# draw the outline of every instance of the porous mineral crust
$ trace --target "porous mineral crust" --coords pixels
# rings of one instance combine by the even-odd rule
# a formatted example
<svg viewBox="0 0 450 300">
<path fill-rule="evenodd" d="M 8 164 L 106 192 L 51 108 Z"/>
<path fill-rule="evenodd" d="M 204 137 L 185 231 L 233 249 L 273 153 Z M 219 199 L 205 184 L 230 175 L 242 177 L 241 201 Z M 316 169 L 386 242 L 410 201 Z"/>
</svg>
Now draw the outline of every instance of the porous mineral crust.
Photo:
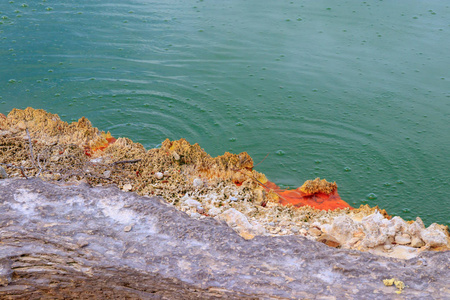
<svg viewBox="0 0 450 300">
<path fill-rule="evenodd" d="M 314 180 L 307 180 L 300 188 L 301 191 L 308 195 L 312 195 L 317 193 L 321 193 L 330 194 L 334 191 L 337 190 L 337 185 L 334 181 L 333 183 L 329 182 L 328 183 L 325 179 L 319 180 L 321 179 L 317 178 Z"/>
<path fill-rule="evenodd" d="M 68 183 L 86 182 L 93 186 L 116 185 L 123 190 L 135 192 L 140 195 L 160 196 L 180 210 L 197 219 L 213 217 L 225 222 L 243 237 L 249 240 L 257 235 L 301 235 L 313 240 L 318 240 L 330 246 L 367 251 L 380 255 L 402 258 L 414 257 L 422 250 L 448 250 L 450 245 L 447 226 L 433 224 L 426 229 L 419 218 L 409 223 L 398 217 L 391 218 L 385 211 L 376 207 L 362 206 L 357 209 L 318 210 L 308 206 L 297 207 L 279 204 L 280 194 L 267 187 L 268 180 L 264 175 L 253 169 L 253 159 L 245 152 L 237 154 L 229 153 L 213 158 L 197 144 L 192 145 L 184 139 L 176 141 L 165 140 L 160 148 L 146 150 L 142 145 L 127 138 L 114 139 L 110 134 L 96 129 L 85 117 L 69 125 L 56 115 L 37 109 L 28 108 L 24 110 L 14 109 L 6 116 L 0 116 L 0 162 L 9 177 L 30 177 L 37 176 L 45 180 Z M 318 179 L 306 181 L 299 191 L 305 195 L 324 194 L 336 194 L 337 184 Z"/>
</svg>

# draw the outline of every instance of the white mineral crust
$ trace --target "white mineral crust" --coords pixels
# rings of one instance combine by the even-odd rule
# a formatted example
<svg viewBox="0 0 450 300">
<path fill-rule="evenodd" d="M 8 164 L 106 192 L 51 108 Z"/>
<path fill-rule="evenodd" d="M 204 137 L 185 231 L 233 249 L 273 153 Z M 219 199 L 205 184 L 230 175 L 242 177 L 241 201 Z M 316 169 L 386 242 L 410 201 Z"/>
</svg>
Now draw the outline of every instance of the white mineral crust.
<svg viewBox="0 0 450 300">
<path fill-rule="evenodd" d="M 197 187 L 202 187 L 204 184 L 202 179 L 198 178 L 196 178 L 195 180 L 194 178 L 193 185 L 194 187 L 199 188 Z"/>
<path fill-rule="evenodd" d="M 187 196 L 185 196 L 181 199 L 183 200 L 183 204 L 189 207 L 195 207 L 193 208 L 201 207 L 202 205 L 202 203 Z"/>
<path fill-rule="evenodd" d="M 426 243 L 427 246 L 432 247 L 436 247 L 443 246 L 447 245 L 447 240 L 446 235 L 440 225 L 433 223 L 427 228 L 421 231 L 421 236 L 422 240 Z"/>
<path fill-rule="evenodd" d="M 215 207 L 212 208 L 208 210 L 208 215 L 212 216 L 213 217 L 214 217 L 220 214 L 223 211 L 219 208 Z"/>
<path fill-rule="evenodd" d="M 218 219 L 224 221 L 232 228 L 245 238 L 252 238 L 256 235 L 264 235 L 266 232 L 263 226 L 256 222 L 255 221 L 253 225 L 250 223 L 245 215 L 233 208 L 230 208 L 221 214 L 217 216 Z"/>
<path fill-rule="evenodd" d="M 395 238 L 395 243 L 398 244 L 403 245 L 407 245 L 411 243 L 411 237 L 407 234 L 403 234 L 399 235 L 396 235 Z"/>
</svg>

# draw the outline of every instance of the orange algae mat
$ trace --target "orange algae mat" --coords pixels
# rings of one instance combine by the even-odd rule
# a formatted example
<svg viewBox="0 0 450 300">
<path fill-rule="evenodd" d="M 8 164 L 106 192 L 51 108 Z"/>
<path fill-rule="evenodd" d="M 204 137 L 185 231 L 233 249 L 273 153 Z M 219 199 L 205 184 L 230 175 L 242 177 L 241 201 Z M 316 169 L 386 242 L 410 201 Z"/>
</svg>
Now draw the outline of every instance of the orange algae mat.
<svg viewBox="0 0 450 300">
<path fill-rule="evenodd" d="M 104 139 L 100 141 L 96 144 L 91 146 L 92 147 L 86 147 L 85 149 L 85 153 L 87 156 L 91 156 L 92 153 L 106 149 L 109 145 L 113 144 L 116 140 L 114 137 L 113 138 L 109 132 L 107 133 L 102 133 L 101 135 Z"/>
<path fill-rule="evenodd" d="M 347 208 L 353 209 L 349 204 L 342 200 L 337 192 L 337 185 L 334 183 L 330 183 L 325 180 L 321 181 L 318 177 L 316 180 L 310 180 L 300 187 L 292 190 L 282 189 L 273 182 L 267 181 L 263 184 L 263 186 L 267 192 L 272 191 L 276 193 L 279 197 L 279 203 L 283 205 L 291 204 L 296 207 L 309 206 L 315 209 L 324 210 L 331 210 Z M 93 153 L 100 150 L 100 152 L 117 140 L 108 133 L 106 134 L 102 134 L 104 141 L 85 149 L 85 154 L 89 156 Z"/>
<path fill-rule="evenodd" d="M 272 182 L 268 181 L 264 184 L 264 188 L 268 191 L 272 190 L 279 195 L 279 200 L 280 204 L 284 205 L 291 204 L 296 207 L 309 206 L 316 209 L 323 210 L 331 210 L 347 208 L 354 209 L 347 203 L 341 199 L 337 191 L 337 186 L 327 191 L 320 191 L 316 190 L 310 191 L 304 188 L 305 185 L 296 189 L 290 190 L 286 189 L 282 189 Z M 317 182 L 317 178 L 315 181 Z"/>
</svg>

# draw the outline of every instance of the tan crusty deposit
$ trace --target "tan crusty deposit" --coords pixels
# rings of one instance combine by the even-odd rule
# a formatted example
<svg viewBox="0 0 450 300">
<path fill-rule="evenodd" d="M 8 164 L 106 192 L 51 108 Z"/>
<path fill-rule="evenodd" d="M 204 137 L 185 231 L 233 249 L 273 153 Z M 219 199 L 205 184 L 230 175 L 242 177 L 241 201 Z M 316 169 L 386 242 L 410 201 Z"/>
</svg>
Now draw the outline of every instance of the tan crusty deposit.
<svg viewBox="0 0 450 300">
<path fill-rule="evenodd" d="M 330 246 L 367 251 L 380 255 L 402 258 L 413 257 L 426 250 L 450 250 L 450 237 L 446 226 L 433 224 L 426 228 L 420 218 L 407 222 L 399 217 L 392 218 L 383 210 L 376 207 L 362 206 L 357 209 L 341 209 L 326 211 L 314 209 L 308 206 L 298 207 L 280 205 L 276 191 L 268 191 L 262 187 L 267 180 L 265 175 L 255 170 L 252 158 L 245 152 L 238 154 L 226 153 L 222 156 L 212 157 L 197 144 L 191 144 L 183 139 L 176 141 L 165 140 L 160 148 L 146 150 L 142 145 L 124 137 L 114 140 L 109 133 L 98 130 L 84 117 L 77 122 L 69 124 L 63 121 L 56 115 L 37 109 L 28 108 L 24 110 L 14 109 L 6 116 L 0 114 L 0 164 L 8 177 L 29 177 L 36 176 L 62 184 L 85 182 L 97 186 L 114 184 L 123 190 L 150 196 L 162 196 L 167 202 L 196 219 L 212 217 L 225 222 L 244 238 L 250 239 L 257 235 L 301 235 L 324 243 Z M 316 179 L 324 188 L 335 189 L 335 184 Z M 316 187 L 309 183 L 303 187 L 308 192 Z"/>
</svg>

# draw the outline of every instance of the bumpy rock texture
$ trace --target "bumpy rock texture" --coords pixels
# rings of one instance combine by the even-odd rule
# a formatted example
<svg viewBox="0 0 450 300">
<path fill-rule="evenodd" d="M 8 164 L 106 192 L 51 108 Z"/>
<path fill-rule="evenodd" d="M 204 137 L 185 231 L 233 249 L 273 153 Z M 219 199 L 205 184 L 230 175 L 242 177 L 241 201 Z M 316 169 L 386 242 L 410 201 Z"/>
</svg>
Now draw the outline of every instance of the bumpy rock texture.
<svg viewBox="0 0 450 300">
<path fill-rule="evenodd" d="M 322 179 L 308 180 L 299 188 L 292 190 L 284 190 L 272 183 L 262 174 L 253 169 L 253 161 L 247 153 L 233 154 L 226 152 L 223 156 L 211 157 L 197 144 L 191 144 L 183 139 L 176 141 L 165 140 L 159 148 L 146 150 L 142 145 L 127 138 L 115 139 L 108 133 L 98 130 L 85 118 L 70 124 L 63 121 L 56 115 L 38 109 L 28 108 L 24 110 L 14 109 L 6 116 L 0 115 L 0 178 L 17 177 L 36 178 L 63 183 L 86 183 L 97 186 L 116 185 L 124 191 L 132 191 L 144 196 L 163 196 L 166 201 L 195 219 L 216 218 L 225 222 L 244 238 L 249 239 L 262 235 L 282 236 L 299 235 L 322 242 L 330 247 L 361 250 L 384 256 L 409 259 L 426 250 L 445 251 L 450 249 L 450 237 L 447 226 L 433 224 L 426 229 L 419 217 L 415 222 L 406 222 L 398 217 L 391 218 L 385 211 L 376 207 L 362 206 L 354 210 L 338 196 L 337 184 Z"/>
<path fill-rule="evenodd" d="M 259 236 L 246 241 L 225 224 L 211 218 L 196 220 L 156 197 L 151 198 L 123 192 L 114 187 L 91 187 L 87 184 L 68 186 L 55 185 L 36 179 L 16 179 L 0 179 L 0 299 L 74 298 L 79 299 L 113 298 L 118 299 L 210 299 L 222 297 L 233 299 L 444 299 L 450 295 L 450 252 L 424 252 L 409 260 L 399 260 L 351 250 L 332 248 L 297 235 L 273 237 Z M 395 287 L 383 285 L 383 279 L 396 278 L 407 286 L 398 296 Z"/>
</svg>

